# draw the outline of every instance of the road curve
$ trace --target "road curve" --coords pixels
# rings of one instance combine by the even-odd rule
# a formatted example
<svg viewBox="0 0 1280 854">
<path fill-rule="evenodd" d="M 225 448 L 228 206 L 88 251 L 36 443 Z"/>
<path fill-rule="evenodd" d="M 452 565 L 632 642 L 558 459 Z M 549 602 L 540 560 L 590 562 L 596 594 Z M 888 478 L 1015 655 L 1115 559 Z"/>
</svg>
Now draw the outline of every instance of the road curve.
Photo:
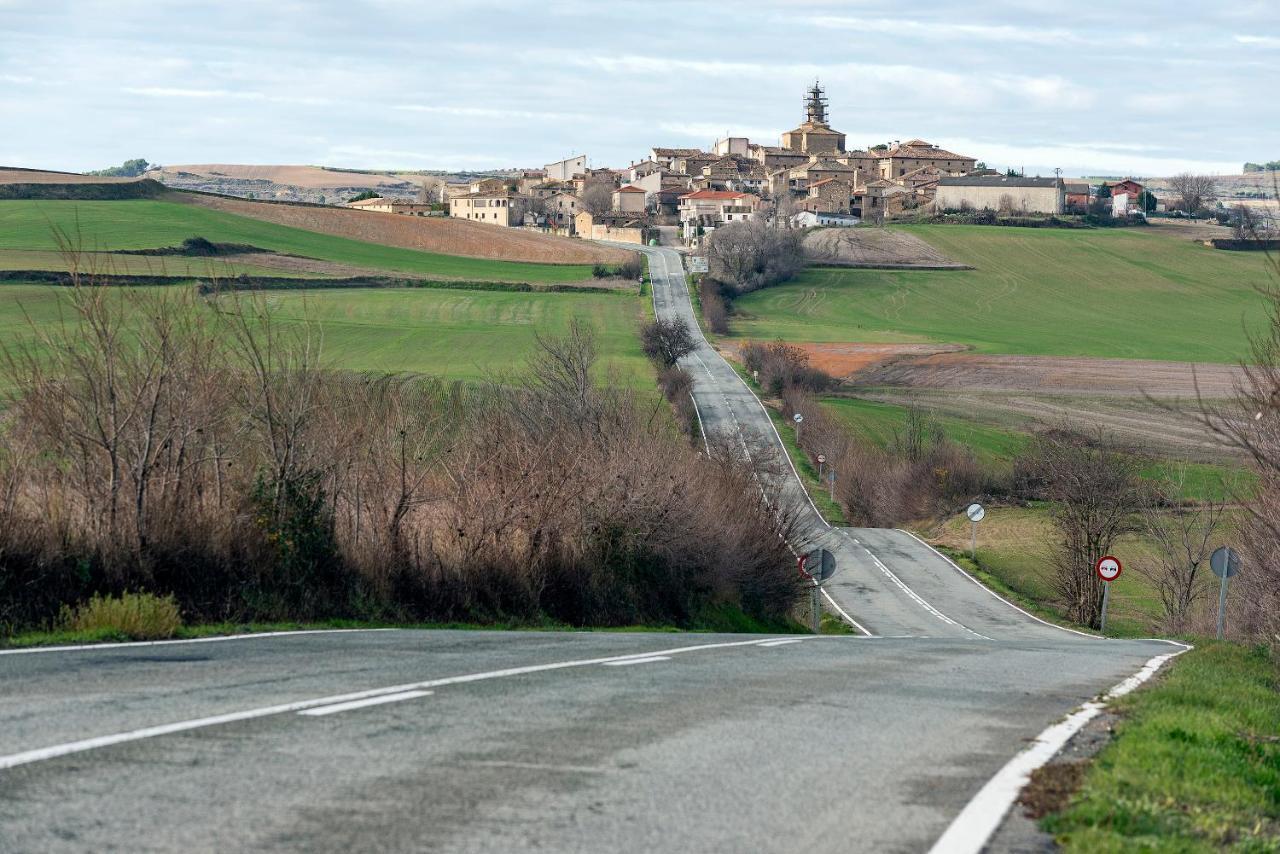
<svg viewBox="0 0 1280 854">
<path fill-rule="evenodd" d="M 763 405 L 736 372 L 702 336 L 693 309 L 680 254 L 669 248 L 643 247 L 649 261 L 656 317 L 683 319 L 697 334 L 698 346 L 681 364 L 694 375 L 693 395 L 705 433 L 727 442 L 748 459 L 761 462 L 760 473 L 774 499 L 798 514 L 801 521 L 797 551 L 820 545 L 834 552 L 840 572 L 826 584 L 826 591 L 841 609 L 872 634 L 883 636 L 919 636 L 984 640 L 1059 639 L 1066 630 L 1047 624 L 995 596 L 950 562 L 905 531 L 878 529 L 833 528 L 819 515 L 786 457 L 781 441 Z"/>
</svg>

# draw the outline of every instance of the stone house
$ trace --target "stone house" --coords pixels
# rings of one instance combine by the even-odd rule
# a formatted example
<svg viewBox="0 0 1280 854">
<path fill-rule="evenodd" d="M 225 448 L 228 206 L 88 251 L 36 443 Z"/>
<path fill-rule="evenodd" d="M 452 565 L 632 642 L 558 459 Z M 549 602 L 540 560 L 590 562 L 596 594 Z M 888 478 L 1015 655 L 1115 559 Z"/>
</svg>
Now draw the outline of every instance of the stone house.
<svg viewBox="0 0 1280 854">
<path fill-rule="evenodd" d="M 922 167 L 929 166 L 948 176 L 959 176 L 974 170 L 976 159 L 948 151 L 937 146 L 919 139 L 914 139 L 905 143 L 896 145 L 886 151 L 879 152 L 878 161 L 879 176 L 884 179 L 891 180 L 901 177 Z"/>
<path fill-rule="evenodd" d="M 683 158 L 700 154 L 700 149 L 694 148 L 662 148 L 656 147 L 651 149 L 651 160 L 672 171 L 676 171 L 676 161 Z"/>
<path fill-rule="evenodd" d="M 612 197 L 612 207 L 615 212 L 634 214 L 643 214 L 646 207 L 646 192 L 643 188 L 631 185 L 626 185 L 615 190 Z"/>
<path fill-rule="evenodd" d="M 469 185 L 469 194 L 500 192 L 507 189 L 510 179 L 495 177 L 489 177 L 472 180 Z"/>
<path fill-rule="evenodd" d="M 428 216 L 433 215 L 433 205 L 399 199 L 378 197 L 347 203 L 346 207 L 360 210 L 400 214 L 405 215 Z"/>
<path fill-rule="evenodd" d="M 803 211 L 845 214 L 850 213 L 854 187 L 851 180 L 837 177 L 828 177 L 809 184 L 807 190 L 807 197 L 797 202 L 796 208 Z"/>
<path fill-rule="evenodd" d="M 547 198 L 543 206 L 544 212 L 555 227 L 562 228 L 570 227 L 575 217 L 582 207 L 581 198 L 571 193 L 561 192 Z"/>
<path fill-rule="evenodd" d="M 1035 178 L 1000 176 L 944 176 L 939 179 L 934 205 L 938 211 L 975 210 L 1009 211 L 1017 213 L 1033 213 L 1062 214 L 1065 202 L 1065 190 L 1063 182 L 1057 178 Z"/>
<path fill-rule="evenodd" d="M 584 239 L 607 240 L 629 243 L 645 244 L 652 233 L 646 219 L 623 213 L 609 213 L 596 215 L 583 211 L 576 215 L 574 222 L 575 233 Z"/>
<path fill-rule="evenodd" d="M 511 226 L 510 217 L 512 201 L 520 198 L 511 193 L 503 191 L 487 193 L 483 192 L 471 194 L 450 200 L 450 216 L 453 217 L 503 226 Z"/>
</svg>

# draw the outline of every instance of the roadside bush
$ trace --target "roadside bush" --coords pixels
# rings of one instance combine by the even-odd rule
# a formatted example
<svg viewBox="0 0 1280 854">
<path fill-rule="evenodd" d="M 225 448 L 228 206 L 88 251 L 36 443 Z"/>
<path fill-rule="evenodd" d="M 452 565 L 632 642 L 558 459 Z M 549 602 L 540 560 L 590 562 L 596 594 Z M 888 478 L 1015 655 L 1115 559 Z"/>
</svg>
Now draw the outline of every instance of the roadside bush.
<svg viewBox="0 0 1280 854">
<path fill-rule="evenodd" d="M 641 260 L 638 255 L 633 254 L 630 259 L 617 266 L 617 275 L 624 278 L 632 280 L 637 280 L 641 278 L 643 270 L 643 266 Z"/>
<path fill-rule="evenodd" d="M 768 344 L 749 342 L 741 348 L 740 353 L 747 369 L 758 373 L 758 379 L 762 387 L 771 394 L 777 396 L 789 389 L 797 389 L 807 392 L 819 393 L 835 387 L 838 383 L 836 379 L 810 364 L 809 355 L 800 348 L 781 341 L 776 341 Z"/>
<path fill-rule="evenodd" d="M 593 277 L 598 278 L 604 278 L 609 277 L 614 274 L 608 266 L 601 263 L 597 263 L 593 265 L 592 272 Z"/>
<path fill-rule="evenodd" d="M 805 416 L 799 440 L 801 448 L 813 461 L 819 453 L 826 455 L 828 466 L 837 472 L 835 496 L 855 524 L 890 528 L 910 521 L 949 515 L 979 496 L 1007 491 L 1000 474 L 984 469 L 969 450 L 945 438 L 921 409 L 910 407 L 904 427 L 900 429 L 886 448 L 881 448 L 854 434 L 849 427 L 824 411 L 816 397 L 798 388 L 790 388 L 783 395 L 783 414 L 788 418 L 799 411 Z"/>
<path fill-rule="evenodd" d="M 118 290 L 78 279 L 67 292 L 71 320 L 50 330 L 35 328 L 25 343 L 0 343 L 1 388 L 11 389 L 0 414 L 0 623 L 5 631 L 51 624 L 76 603 L 121 599 L 138 589 L 171 598 L 188 621 L 342 618 L 437 620 L 553 619 L 576 625 L 685 624 L 716 605 L 740 607 L 763 620 L 785 615 L 799 591 L 784 542 L 794 518 L 767 505 L 744 462 L 699 454 L 623 388 L 598 382 L 591 330 L 576 321 L 563 338 L 539 338 L 537 353 L 518 375 L 477 389 L 425 377 L 381 377 L 330 371 L 320 359 L 318 331 L 310 323 L 279 323 L 262 293 Z M 687 375 L 663 372 L 663 388 L 687 403 Z"/>
<path fill-rule="evenodd" d="M 728 334 L 729 330 L 728 319 L 729 303 L 724 294 L 723 284 L 717 279 L 705 274 L 700 277 L 697 285 L 700 305 L 704 320 L 711 331 L 717 334 Z"/>
<path fill-rule="evenodd" d="M 641 328 L 642 348 L 647 357 L 665 368 L 672 367 L 682 358 L 692 352 L 696 347 L 696 341 L 687 324 L 680 318 L 658 319 L 648 323 Z"/>
<path fill-rule="evenodd" d="M 61 628 L 71 631 L 120 635 L 132 640 L 154 640 L 172 638 L 182 624 L 178 604 L 172 595 L 158 596 L 147 593 L 126 593 L 116 596 L 95 595 L 87 602 L 76 607 L 62 606 L 59 624 Z"/>
</svg>

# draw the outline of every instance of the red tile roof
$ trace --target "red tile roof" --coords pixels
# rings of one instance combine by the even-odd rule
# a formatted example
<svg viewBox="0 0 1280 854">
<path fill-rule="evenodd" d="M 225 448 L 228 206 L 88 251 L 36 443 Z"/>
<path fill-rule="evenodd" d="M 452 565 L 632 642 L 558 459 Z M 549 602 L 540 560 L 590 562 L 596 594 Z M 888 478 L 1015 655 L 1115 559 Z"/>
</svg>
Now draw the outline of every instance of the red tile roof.
<svg viewBox="0 0 1280 854">
<path fill-rule="evenodd" d="M 642 193 L 646 192 L 643 188 L 637 187 L 633 185 L 627 185 L 621 187 L 617 189 L 617 192 L 626 192 L 633 193 L 638 192 Z"/>
</svg>

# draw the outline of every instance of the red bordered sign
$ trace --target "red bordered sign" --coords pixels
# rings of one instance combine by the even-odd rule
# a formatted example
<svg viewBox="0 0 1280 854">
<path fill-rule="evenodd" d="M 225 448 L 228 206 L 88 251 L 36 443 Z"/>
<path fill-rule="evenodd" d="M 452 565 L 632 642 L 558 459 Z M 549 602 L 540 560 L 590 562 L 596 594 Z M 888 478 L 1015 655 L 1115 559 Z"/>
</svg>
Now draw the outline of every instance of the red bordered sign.
<svg viewBox="0 0 1280 854">
<path fill-rule="evenodd" d="M 1100 558 L 1096 563 L 1095 568 L 1098 575 L 1104 582 L 1111 582 L 1116 580 L 1122 574 L 1122 565 L 1120 561 L 1113 556 L 1108 555 Z"/>
</svg>

